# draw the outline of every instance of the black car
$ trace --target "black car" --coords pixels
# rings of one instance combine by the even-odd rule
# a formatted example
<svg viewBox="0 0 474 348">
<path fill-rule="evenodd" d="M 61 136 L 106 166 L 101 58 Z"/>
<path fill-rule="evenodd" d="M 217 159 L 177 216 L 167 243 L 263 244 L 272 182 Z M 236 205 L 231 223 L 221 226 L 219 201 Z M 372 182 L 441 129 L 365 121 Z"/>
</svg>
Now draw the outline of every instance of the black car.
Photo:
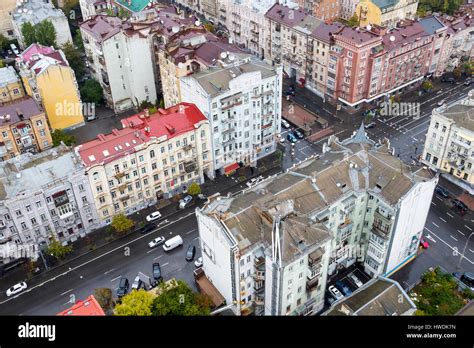
<svg viewBox="0 0 474 348">
<path fill-rule="evenodd" d="M 466 86 L 470 86 L 470 85 L 472 81 L 470 78 L 467 78 L 464 82 L 463 84 Z"/>
<path fill-rule="evenodd" d="M 186 252 L 186 261 L 188 261 L 188 262 L 193 260 L 195 256 L 196 251 L 196 247 L 194 245 L 190 245 L 192 246 L 189 246 Z"/>
<path fill-rule="evenodd" d="M 441 82 L 450 83 L 455 83 L 455 79 L 452 77 L 442 77 Z"/>
<path fill-rule="evenodd" d="M 435 191 L 437 194 L 445 198 L 448 198 L 449 196 L 449 192 L 447 190 L 440 186 L 436 186 Z"/>
<path fill-rule="evenodd" d="M 150 232 L 153 231 L 156 227 L 156 225 L 152 223 L 148 223 L 139 229 L 139 231 L 141 234 L 145 234 Z"/>
<path fill-rule="evenodd" d="M 453 199 L 452 202 L 454 207 L 458 209 L 461 213 L 463 213 L 467 212 L 468 208 L 465 204 L 457 199 Z"/>
<path fill-rule="evenodd" d="M 300 131 L 298 130 L 294 130 L 294 132 L 293 132 L 296 138 L 302 139 L 304 138 L 304 134 Z"/>
<path fill-rule="evenodd" d="M 122 297 L 126 295 L 128 293 L 129 289 L 129 282 L 127 278 L 123 277 L 121 277 L 119 283 L 118 289 L 117 289 L 116 293 L 118 297 Z"/>
<path fill-rule="evenodd" d="M 163 279 L 161 271 L 160 264 L 158 263 L 153 263 L 153 278 L 158 281 L 162 281 Z"/>
</svg>

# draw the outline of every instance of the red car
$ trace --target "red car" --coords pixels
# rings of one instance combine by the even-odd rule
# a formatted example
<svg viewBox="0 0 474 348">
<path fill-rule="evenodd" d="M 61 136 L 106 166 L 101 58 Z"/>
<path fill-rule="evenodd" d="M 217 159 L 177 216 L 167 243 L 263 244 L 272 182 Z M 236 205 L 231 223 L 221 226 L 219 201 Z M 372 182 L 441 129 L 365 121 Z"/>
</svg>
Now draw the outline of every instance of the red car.
<svg viewBox="0 0 474 348">
<path fill-rule="evenodd" d="M 429 248 L 429 244 L 426 239 L 422 236 L 420 239 L 420 245 L 425 249 Z"/>
</svg>

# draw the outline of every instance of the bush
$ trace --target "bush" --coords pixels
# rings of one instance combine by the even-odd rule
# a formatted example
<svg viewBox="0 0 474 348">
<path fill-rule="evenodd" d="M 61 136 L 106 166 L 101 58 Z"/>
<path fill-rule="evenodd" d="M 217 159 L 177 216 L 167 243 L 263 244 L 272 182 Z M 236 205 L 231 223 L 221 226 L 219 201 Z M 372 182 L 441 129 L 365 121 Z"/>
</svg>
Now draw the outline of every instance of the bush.
<svg viewBox="0 0 474 348">
<path fill-rule="evenodd" d="M 70 146 L 76 143 L 76 140 L 74 136 L 66 133 L 65 131 L 58 129 L 57 129 L 52 132 L 53 147 L 59 146 L 62 141 L 66 146 Z"/>
<path fill-rule="evenodd" d="M 187 193 L 192 196 L 195 196 L 201 193 L 201 189 L 200 185 L 195 182 L 194 182 L 190 184 L 187 190 Z"/>
<path fill-rule="evenodd" d="M 134 222 L 123 214 L 119 214 L 113 217 L 111 225 L 114 230 L 119 233 L 123 233 L 128 231 L 131 230 L 134 225 Z"/>
</svg>

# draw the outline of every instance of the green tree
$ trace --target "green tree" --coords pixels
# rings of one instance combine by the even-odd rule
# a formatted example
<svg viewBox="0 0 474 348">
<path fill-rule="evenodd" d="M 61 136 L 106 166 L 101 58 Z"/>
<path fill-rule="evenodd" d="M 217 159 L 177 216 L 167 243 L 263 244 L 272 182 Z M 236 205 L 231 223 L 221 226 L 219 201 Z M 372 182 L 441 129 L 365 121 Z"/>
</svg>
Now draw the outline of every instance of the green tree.
<svg viewBox="0 0 474 348">
<path fill-rule="evenodd" d="M 204 24 L 205 29 L 210 32 L 213 33 L 215 32 L 215 27 L 214 25 L 210 23 L 205 23 L 207 24 Z"/>
<path fill-rule="evenodd" d="M 190 195 L 195 196 L 201 193 L 201 188 L 199 184 L 195 182 L 192 182 L 189 186 L 187 190 L 187 193 Z"/>
<path fill-rule="evenodd" d="M 164 99 L 162 99 L 164 98 L 160 99 L 159 104 L 159 108 L 164 108 L 165 103 L 164 105 Z"/>
<path fill-rule="evenodd" d="M 83 103 L 84 102 L 99 104 L 102 101 L 103 97 L 103 91 L 101 86 L 100 83 L 92 79 L 88 79 L 80 89 L 80 92 Z"/>
<path fill-rule="evenodd" d="M 25 47 L 29 47 L 33 43 L 37 42 L 36 33 L 36 28 L 30 22 L 26 22 L 22 25 L 21 30 Z"/>
<path fill-rule="evenodd" d="M 121 298 L 121 302 L 115 306 L 115 315 L 120 316 L 148 316 L 152 315 L 153 295 L 143 290 L 135 290 Z"/>
<path fill-rule="evenodd" d="M 45 46 L 52 46 L 56 47 L 56 31 L 51 21 L 47 20 L 43 20 L 42 22 L 38 23 L 35 27 L 35 36 L 38 43 Z"/>
<path fill-rule="evenodd" d="M 119 214 L 114 216 L 112 220 L 111 225 L 115 231 L 119 233 L 123 233 L 128 231 L 134 226 L 134 222 L 123 214 Z"/>
<path fill-rule="evenodd" d="M 0 59 L 0 68 L 4 68 L 5 66 L 5 65 L 4 61 Z"/>
<path fill-rule="evenodd" d="M 5 50 L 9 48 L 10 42 L 7 37 L 0 33 L 0 50 Z"/>
<path fill-rule="evenodd" d="M 103 312 L 107 312 L 111 310 L 113 306 L 113 297 L 112 290 L 109 288 L 98 288 L 94 290 L 94 296 L 103 310 L 105 311 Z"/>
<path fill-rule="evenodd" d="M 56 129 L 51 134 L 53 142 L 53 147 L 59 146 L 62 141 L 66 146 L 70 146 L 76 143 L 76 140 L 74 136 L 67 133 L 64 130 Z"/>
<path fill-rule="evenodd" d="M 354 14 L 347 22 L 347 25 L 353 28 L 359 26 L 359 19 L 357 15 L 358 14 Z"/>
<path fill-rule="evenodd" d="M 52 236 L 52 239 L 47 248 L 47 253 L 58 259 L 62 259 L 66 255 L 73 251 L 72 246 L 68 245 L 67 246 L 63 246 L 56 238 L 57 237 Z"/>
<path fill-rule="evenodd" d="M 209 297 L 200 294 L 194 293 L 191 289 L 185 282 L 178 280 L 177 282 L 177 286 L 169 290 L 166 290 L 154 299 L 152 311 L 153 315 L 160 316 L 171 315 L 175 316 L 192 315 L 210 315 L 210 310 L 212 303 Z M 166 283 L 161 283 L 159 286 L 164 289 Z"/>
<path fill-rule="evenodd" d="M 431 81 L 427 80 L 425 80 L 422 84 L 422 88 L 426 91 L 428 91 L 432 89 L 433 87 L 433 85 Z"/>
<path fill-rule="evenodd" d="M 456 67 L 453 71 L 453 74 L 456 79 L 459 79 L 461 77 L 462 73 L 462 69 L 460 67 Z"/>
<path fill-rule="evenodd" d="M 75 31 L 74 44 L 78 50 L 83 51 L 84 51 L 84 46 L 82 36 L 80 29 L 78 29 Z"/>
<path fill-rule="evenodd" d="M 152 103 L 146 100 L 144 100 L 140 103 L 139 104 L 138 109 L 140 112 L 146 110 L 144 109 L 149 109 L 154 106 Z"/>
<path fill-rule="evenodd" d="M 61 48 L 65 55 L 67 60 L 68 61 L 70 66 L 74 71 L 77 79 L 81 80 L 85 73 L 85 67 L 84 62 L 81 56 L 79 51 L 74 47 L 72 43 L 68 42 L 61 47 Z"/>
</svg>

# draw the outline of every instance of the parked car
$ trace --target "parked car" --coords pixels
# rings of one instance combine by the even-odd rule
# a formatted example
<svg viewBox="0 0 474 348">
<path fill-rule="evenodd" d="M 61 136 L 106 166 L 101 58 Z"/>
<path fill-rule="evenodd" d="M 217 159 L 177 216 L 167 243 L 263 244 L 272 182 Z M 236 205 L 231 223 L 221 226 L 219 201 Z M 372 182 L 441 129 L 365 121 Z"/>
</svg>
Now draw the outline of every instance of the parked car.
<svg viewBox="0 0 474 348">
<path fill-rule="evenodd" d="M 16 45 L 12 43 L 11 45 L 10 43 L 11 50 L 12 50 L 14 54 L 18 56 L 20 53 Z"/>
<path fill-rule="evenodd" d="M 454 78 L 452 77 L 442 77 L 441 80 L 441 82 L 450 83 L 454 83 L 456 82 Z"/>
<path fill-rule="evenodd" d="M 470 291 L 474 291 L 474 273 L 469 272 L 465 272 L 460 278 L 460 281 L 464 283 L 466 285 L 472 290 Z"/>
<path fill-rule="evenodd" d="M 438 100 L 437 106 L 441 107 L 442 106 L 445 104 L 445 100 L 443 99 L 439 101 Z"/>
<path fill-rule="evenodd" d="M 198 268 L 202 266 L 203 264 L 203 259 L 204 258 L 200 257 L 194 262 L 196 268 Z"/>
<path fill-rule="evenodd" d="M 183 243 L 183 241 L 180 235 L 178 235 L 176 236 L 171 238 L 166 241 L 163 245 L 164 252 L 165 251 L 169 251 L 174 249 L 182 245 Z"/>
<path fill-rule="evenodd" d="M 348 296 L 353 293 L 352 292 L 349 287 L 345 283 L 340 280 L 338 281 L 336 281 L 335 286 L 346 296 Z"/>
<path fill-rule="evenodd" d="M 186 196 L 182 199 L 179 202 L 179 207 L 180 209 L 184 209 L 192 200 L 192 196 L 188 195 Z"/>
<path fill-rule="evenodd" d="M 161 218 L 162 215 L 161 214 L 159 211 L 156 211 L 150 214 L 146 217 L 146 221 L 150 222 L 153 221 L 157 220 L 157 219 Z"/>
<path fill-rule="evenodd" d="M 365 124 L 365 129 L 368 129 L 373 128 L 377 125 L 376 124 L 375 122 L 372 122 L 368 123 L 366 126 Z"/>
<path fill-rule="evenodd" d="M 360 281 L 360 280 L 355 274 L 351 274 L 349 277 L 357 287 L 358 288 L 362 287 L 363 285 L 362 281 Z"/>
<path fill-rule="evenodd" d="M 156 227 L 153 223 L 149 223 L 147 224 L 146 224 L 142 227 L 139 230 L 139 231 L 141 234 L 145 234 L 150 232 L 154 230 Z"/>
<path fill-rule="evenodd" d="M 119 283 L 119 285 L 116 292 L 117 296 L 120 297 L 124 296 L 128 293 L 129 289 L 129 282 L 127 278 L 123 277 L 121 277 Z"/>
<path fill-rule="evenodd" d="M 462 214 L 466 213 L 468 210 L 468 208 L 464 203 L 457 199 L 453 199 L 452 201 L 454 208 L 455 208 Z"/>
<path fill-rule="evenodd" d="M 297 130 L 294 130 L 294 132 L 293 132 L 296 138 L 301 139 L 305 138 L 304 137 L 304 135 L 301 131 Z"/>
<path fill-rule="evenodd" d="M 6 292 L 7 297 L 9 297 L 15 295 L 19 293 L 27 288 L 27 286 L 26 282 L 21 282 L 19 283 L 18 283 L 9 288 Z"/>
<path fill-rule="evenodd" d="M 287 121 L 283 119 L 281 121 L 282 126 L 287 129 L 289 129 L 291 127 L 288 121 Z"/>
<path fill-rule="evenodd" d="M 471 78 L 467 78 L 464 82 L 463 84 L 466 86 L 470 86 L 470 85 L 472 81 L 472 79 Z"/>
<path fill-rule="evenodd" d="M 425 249 L 429 248 L 429 244 L 425 238 L 425 237 L 422 236 L 420 239 L 420 245 Z"/>
<path fill-rule="evenodd" d="M 87 115 L 86 117 L 86 121 L 87 121 L 89 122 L 97 119 L 97 116 L 94 114 L 90 115 Z"/>
<path fill-rule="evenodd" d="M 343 299 L 344 297 L 340 291 L 333 285 L 331 285 L 328 289 L 330 294 L 337 300 Z"/>
<path fill-rule="evenodd" d="M 285 141 L 285 137 L 281 136 L 279 138 L 279 142 L 283 144 L 284 144 L 286 140 Z"/>
<path fill-rule="evenodd" d="M 258 176 L 260 177 L 250 179 L 246 184 L 249 188 L 254 186 L 255 185 L 259 183 L 263 180 L 264 180 L 264 177 L 262 176 Z"/>
<path fill-rule="evenodd" d="M 436 193 L 441 196 L 445 198 L 448 198 L 449 196 L 449 192 L 444 188 L 440 186 L 436 186 L 435 190 L 435 194 Z"/>
<path fill-rule="evenodd" d="M 190 245 L 187 250 L 186 253 L 186 258 L 185 256 L 186 261 L 190 262 L 191 261 L 194 259 L 196 251 L 196 247 L 194 245 Z"/>
<path fill-rule="evenodd" d="M 292 133 L 288 133 L 287 136 L 287 140 L 291 143 L 295 143 L 297 142 L 297 138 Z"/>
<path fill-rule="evenodd" d="M 134 280 L 132 284 L 132 290 L 137 290 L 141 288 L 143 284 L 142 280 L 141 280 L 140 276 L 137 275 Z"/>
<path fill-rule="evenodd" d="M 161 236 L 156 238 L 147 244 L 151 248 L 153 248 L 163 243 L 164 243 L 165 239 L 163 236 Z"/>
<path fill-rule="evenodd" d="M 161 271 L 161 267 L 160 267 L 159 263 L 153 263 L 153 278 L 158 281 L 162 281 L 163 279 Z"/>
</svg>

